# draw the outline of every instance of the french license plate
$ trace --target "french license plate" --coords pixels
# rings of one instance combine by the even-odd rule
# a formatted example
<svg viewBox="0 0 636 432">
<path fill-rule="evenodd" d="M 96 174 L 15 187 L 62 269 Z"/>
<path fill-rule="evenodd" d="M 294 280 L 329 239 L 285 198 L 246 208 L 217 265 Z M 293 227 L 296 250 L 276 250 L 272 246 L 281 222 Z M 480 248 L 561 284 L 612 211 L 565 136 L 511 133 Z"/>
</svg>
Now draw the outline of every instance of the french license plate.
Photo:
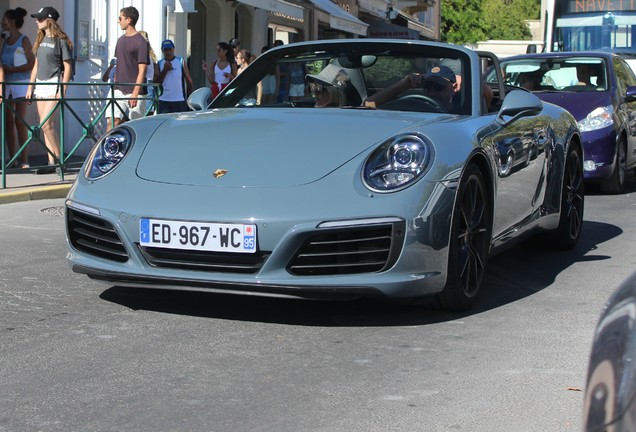
<svg viewBox="0 0 636 432">
<path fill-rule="evenodd" d="M 256 253 L 256 225 L 211 223 L 165 220 L 145 218 L 140 218 L 140 244 L 144 246 L 217 252 Z"/>
</svg>

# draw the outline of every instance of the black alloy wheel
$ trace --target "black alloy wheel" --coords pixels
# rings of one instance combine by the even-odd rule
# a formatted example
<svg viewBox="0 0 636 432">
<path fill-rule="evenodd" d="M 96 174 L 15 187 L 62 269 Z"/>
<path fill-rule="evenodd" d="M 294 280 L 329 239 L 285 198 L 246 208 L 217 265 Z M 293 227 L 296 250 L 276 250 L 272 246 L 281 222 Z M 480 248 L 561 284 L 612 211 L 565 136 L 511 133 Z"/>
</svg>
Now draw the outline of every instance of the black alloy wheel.
<svg viewBox="0 0 636 432">
<path fill-rule="evenodd" d="M 570 144 L 565 163 L 561 200 L 559 225 L 556 231 L 556 235 L 552 244 L 558 249 L 571 249 L 576 245 L 580 236 L 583 222 L 584 206 L 585 196 L 582 158 L 580 150 L 577 146 Z"/>
<path fill-rule="evenodd" d="M 446 310 L 457 311 L 465 310 L 471 307 L 475 302 L 480 289 L 489 255 L 492 224 L 492 208 L 486 184 L 483 175 L 477 166 L 471 163 L 466 168 L 458 189 L 453 215 L 450 238 L 447 282 L 443 291 L 436 296 L 441 308 Z"/>
</svg>

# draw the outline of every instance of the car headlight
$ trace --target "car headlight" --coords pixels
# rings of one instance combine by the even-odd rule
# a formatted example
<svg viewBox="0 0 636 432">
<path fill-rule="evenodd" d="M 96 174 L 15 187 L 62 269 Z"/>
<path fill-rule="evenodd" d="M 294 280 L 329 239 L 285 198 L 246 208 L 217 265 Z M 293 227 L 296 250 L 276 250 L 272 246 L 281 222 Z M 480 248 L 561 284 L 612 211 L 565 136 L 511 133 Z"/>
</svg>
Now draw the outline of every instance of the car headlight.
<svg viewBox="0 0 636 432">
<path fill-rule="evenodd" d="M 120 163 L 124 158 L 132 146 L 133 142 L 133 133 L 127 128 L 123 127 L 108 132 L 94 147 L 86 162 L 84 170 L 84 174 L 87 179 L 92 180 L 98 179 L 113 171 Z"/>
<path fill-rule="evenodd" d="M 598 107 L 588 114 L 586 118 L 578 122 L 578 125 L 581 132 L 591 131 L 600 129 L 613 125 L 613 116 L 614 110 L 612 106 L 607 106 L 605 107 Z"/>
<path fill-rule="evenodd" d="M 429 169 L 433 154 L 433 148 L 429 141 L 423 137 L 413 134 L 406 134 L 394 137 L 386 141 L 381 145 L 367 158 L 363 170 L 363 179 L 367 187 L 378 192 L 388 192 L 403 189 L 416 181 Z"/>
</svg>

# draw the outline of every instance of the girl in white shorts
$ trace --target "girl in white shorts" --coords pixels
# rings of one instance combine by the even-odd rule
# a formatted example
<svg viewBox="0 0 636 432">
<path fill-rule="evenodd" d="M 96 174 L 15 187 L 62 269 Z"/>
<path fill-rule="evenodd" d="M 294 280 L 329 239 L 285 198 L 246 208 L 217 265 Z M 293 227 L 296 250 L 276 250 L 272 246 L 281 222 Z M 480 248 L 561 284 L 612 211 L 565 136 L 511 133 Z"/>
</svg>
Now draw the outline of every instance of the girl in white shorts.
<svg viewBox="0 0 636 432">
<path fill-rule="evenodd" d="M 29 85 L 26 96 L 29 101 L 35 96 L 40 121 L 47 119 L 41 126 L 47 150 L 48 160 L 48 166 L 39 169 L 35 172 L 39 174 L 50 173 L 56 171 L 55 165 L 61 165 L 60 157 L 61 151 L 55 115 L 48 116 L 56 107 L 60 98 L 64 98 L 66 91 L 66 86 L 57 84 L 70 82 L 72 70 L 72 42 L 56 21 L 60 14 L 52 7 L 43 7 L 36 13 L 31 15 L 37 22 L 38 30 L 34 45 L 35 65 L 32 71 L 30 82 L 35 82 L 35 85 Z"/>
</svg>

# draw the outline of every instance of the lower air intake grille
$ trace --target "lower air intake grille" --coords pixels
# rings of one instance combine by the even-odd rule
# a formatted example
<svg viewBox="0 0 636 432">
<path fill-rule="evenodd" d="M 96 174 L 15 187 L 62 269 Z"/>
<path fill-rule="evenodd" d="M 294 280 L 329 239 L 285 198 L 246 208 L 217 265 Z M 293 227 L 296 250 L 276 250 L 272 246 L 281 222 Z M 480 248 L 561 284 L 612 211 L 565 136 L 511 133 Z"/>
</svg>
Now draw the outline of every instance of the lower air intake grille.
<svg viewBox="0 0 636 432">
<path fill-rule="evenodd" d="M 392 267 L 399 254 L 404 234 L 404 222 L 359 227 L 352 227 L 333 230 L 308 238 L 302 245 L 288 266 L 288 271 L 295 275 L 303 276 L 356 274 L 382 271 Z"/>
<path fill-rule="evenodd" d="M 237 273 L 256 273 L 261 267 L 270 253 L 264 252 L 249 254 L 227 253 L 217 253 L 202 251 L 189 251 L 163 248 L 159 248 L 140 246 L 140 250 L 149 264 L 158 267 L 184 269 L 198 271 L 216 272 Z"/>
<path fill-rule="evenodd" d="M 108 222 L 97 217 L 73 210 L 67 207 L 66 212 L 67 218 L 68 234 L 71 245 L 79 251 L 106 259 L 125 263 L 128 259 L 128 254 L 119 236 L 113 226 Z"/>
</svg>

